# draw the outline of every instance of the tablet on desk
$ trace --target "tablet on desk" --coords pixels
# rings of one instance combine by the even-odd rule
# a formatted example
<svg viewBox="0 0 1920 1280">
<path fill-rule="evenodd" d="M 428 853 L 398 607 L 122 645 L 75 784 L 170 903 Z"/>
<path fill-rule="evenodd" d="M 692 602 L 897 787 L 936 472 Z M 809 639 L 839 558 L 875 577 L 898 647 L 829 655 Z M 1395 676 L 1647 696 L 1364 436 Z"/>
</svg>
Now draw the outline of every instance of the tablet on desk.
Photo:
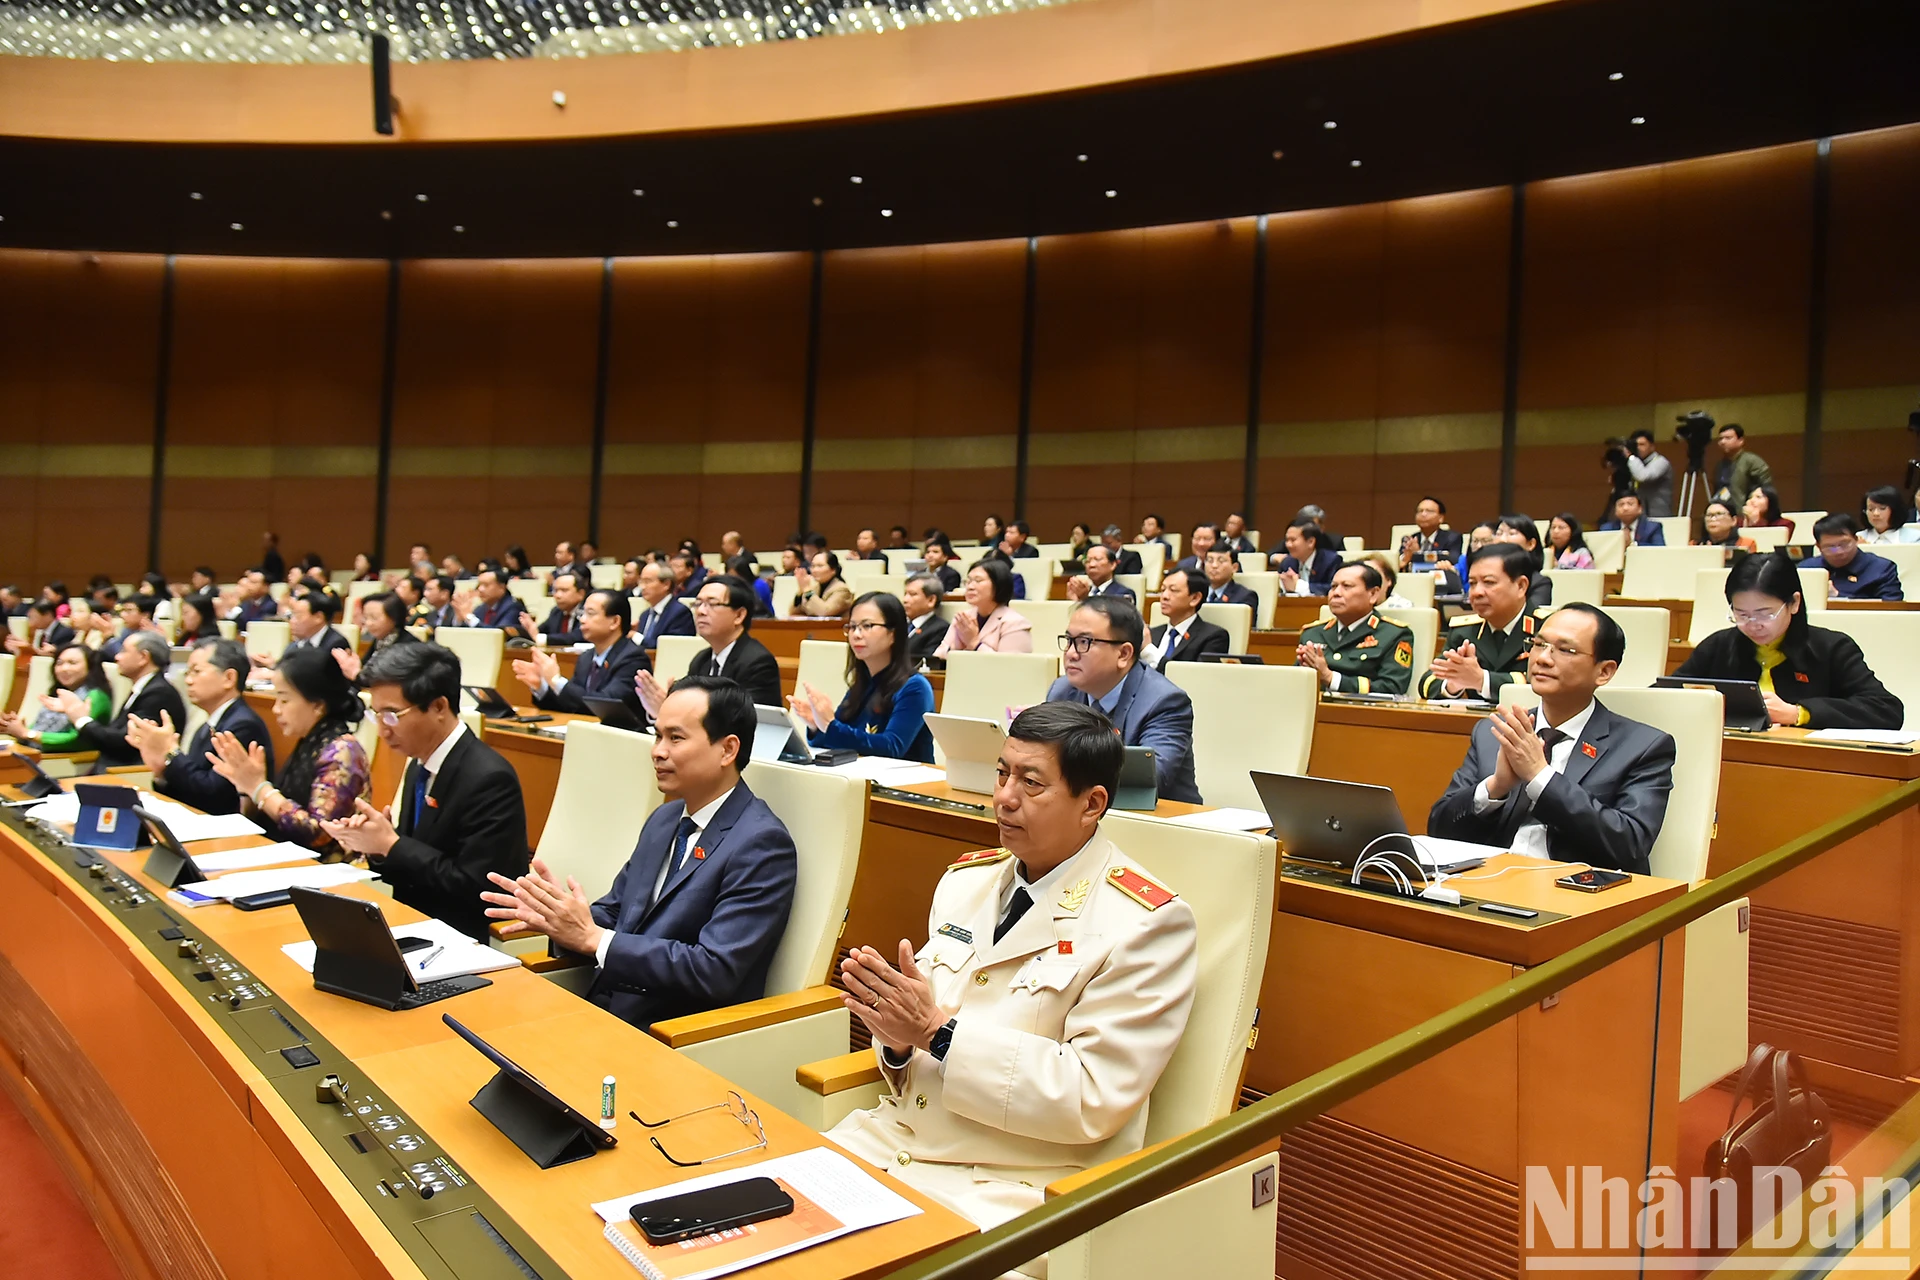
<svg viewBox="0 0 1920 1280">
<path fill-rule="evenodd" d="M 1724 699 L 1724 723 L 1726 728 L 1748 732 L 1763 732 L 1771 729 L 1771 720 L 1757 681 L 1699 677 L 1659 676 L 1654 683 L 1655 688 L 1696 688 L 1721 692 Z"/>
</svg>

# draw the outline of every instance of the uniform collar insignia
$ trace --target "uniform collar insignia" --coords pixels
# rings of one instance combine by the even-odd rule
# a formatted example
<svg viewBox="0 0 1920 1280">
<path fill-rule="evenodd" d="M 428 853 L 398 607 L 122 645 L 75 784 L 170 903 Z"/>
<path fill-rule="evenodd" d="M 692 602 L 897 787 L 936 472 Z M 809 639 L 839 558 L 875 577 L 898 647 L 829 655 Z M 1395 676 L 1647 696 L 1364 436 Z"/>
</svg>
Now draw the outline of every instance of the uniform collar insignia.
<svg viewBox="0 0 1920 1280">
<path fill-rule="evenodd" d="M 1076 913 L 1080 910 L 1091 888 L 1090 879 L 1082 878 L 1065 890 L 1059 901 L 1059 906 L 1065 911 Z"/>
</svg>

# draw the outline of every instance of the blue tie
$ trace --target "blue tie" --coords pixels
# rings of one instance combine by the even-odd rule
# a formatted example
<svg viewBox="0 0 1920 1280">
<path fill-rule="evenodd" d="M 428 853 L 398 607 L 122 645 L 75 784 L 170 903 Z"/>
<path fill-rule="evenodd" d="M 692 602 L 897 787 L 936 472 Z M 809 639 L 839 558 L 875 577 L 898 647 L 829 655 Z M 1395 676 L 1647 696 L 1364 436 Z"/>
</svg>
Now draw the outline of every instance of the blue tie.
<svg viewBox="0 0 1920 1280">
<path fill-rule="evenodd" d="M 677 827 L 668 863 L 667 875 L 659 881 L 660 889 L 663 893 L 667 884 L 679 869 L 685 858 L 689 843 L 698 829 L 691 816 L 683 816 Z M 658 902 L 657 893 L 653 901 Z"/>
<path fill-rule="evenodd" d="M 420 764 L 417 768 L 413 797 L 409 812 L 409 832 L 417 830 L 426 801 L 430 776 L 424 765 Z"/>
</svg>

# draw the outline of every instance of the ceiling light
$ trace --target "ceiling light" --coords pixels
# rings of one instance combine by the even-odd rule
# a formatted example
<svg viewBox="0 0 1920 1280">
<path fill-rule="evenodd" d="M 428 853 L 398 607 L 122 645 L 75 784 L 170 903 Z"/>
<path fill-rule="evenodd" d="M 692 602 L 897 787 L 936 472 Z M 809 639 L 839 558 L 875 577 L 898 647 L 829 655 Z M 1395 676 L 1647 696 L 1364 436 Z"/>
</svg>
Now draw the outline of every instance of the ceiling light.
<svg viewBox="0 0 1920 1280">
<path fill-rule="evenodd" d="M 1085 153 L 1080 153 L 1076 155 L 1076 161 L 1083 163 L 1087 162 L 1089 156 Z"/>
<path fill-rule="evenodd" d="M 1327 130 L 1332 130 L 1338 127 L 1337 121 L 1331 120 L 1327 120 L 1323 122 L 1323 128 Z"/>
<path fill-rule="evenodd" d="M 1362 161 L 1359 159 L 1352 159 L 1349 163 L 1351 168 L 1358 168 L 1362 166 Z"/>
<path fill-rule="evenodd" d="M 893 210 L 889 209 L 883 209 L 880 211 L 883 218 L 891 218 L 893 215 Z"/>
<path fill-rule="evenodd" d="M 452 229 L 456 233 L 464 233 L 464 225 L 460 224 L 455 224 Z"/>
<path fill-rule="evenodd" d="M 243 230 L 243 224 L 236 222 L 230 224 L 230 229 L 237 232 Z"/>
<path fill-rule="evenodd" d="M 1646 123 L 1646 118 L 1643 116 L 1635 116 L 1631 118 L 1630 123 L 1637 126 Z"/>
<path fill-rule="evenodd" d="M 421 202 L 423 203 L 428 201 L 428 196 L 424 193 L 420 193 L 415 196 L 417 202 Z"/>
<path fill-rule="evenodd" d="M 1624 76 L 1622 72 L 1617 71 L 1609 74 L 1608 81 L 1617 82 L 1623 80 Z"/>
<path fill-rule="evenodd" d="M 391 220 L 392 214 L 390 210 L 382 210 L 379 217 L 383 220 Z"/>
<path fill-rule="evenodd" d="M 635 188 L 631 190 L 634 197 L 644 197 L 644 189 L 639 188 Z"/>
<path fill-rule="evenodd" d="M 203 199 L 203 196 L 201 192 L 196 191 L 190 193 L 190 200 L 199 201 Z"/>
<path fill-rule="evenodd" d="M 862 184 L 863 180 L 861 176 L 855 175 L 850 177 L 850 183 L 857 185 Z"/>
<path fill-rule="evenodd" d="M 822 198 L 818 196 L 814 196 L 811 200 L 812 205 L 817 208 L 822 206 L 824 202 Z"/>
<path fill-rule="evenodd" d="M 1106 198 L 1111 199 L 1117 197 L 1117 190 L 1113 189 L 1109 189 L 1104 192 Z"/>
<path fill-rule="evenodd" d="M 1274 160 L 1279 160 L 1283 158 L 1285 153 L 1280 149 L 1274 149 L 1271 154 Z"/>
<path fill-rule="evenodd" d="M 679 224 L 677 220 L 669 220 L 666 225 L 670 229 L 677 229 Z"/>
</svg>

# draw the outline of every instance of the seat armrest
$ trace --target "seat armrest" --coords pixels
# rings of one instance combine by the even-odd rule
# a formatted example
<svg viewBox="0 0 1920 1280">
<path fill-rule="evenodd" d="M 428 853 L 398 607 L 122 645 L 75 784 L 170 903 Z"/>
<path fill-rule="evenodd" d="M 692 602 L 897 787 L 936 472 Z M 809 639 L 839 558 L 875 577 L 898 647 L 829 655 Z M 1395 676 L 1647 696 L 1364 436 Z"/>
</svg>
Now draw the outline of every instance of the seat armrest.
<svg viewBox="0 0 1920 1280">
<path fill-rule="evenodd" d="M 882 1077 L 875 1053 L 867 1049 L 799 1066 L 795 1073 L 796 1081 L 805 1088 L 824 1096 L 880 1082 Z"/>
<path fill-rule="evenodd" d="M 678 1048 L 840 1008 L 842 1003 L 838 989 L 823 985 L 651 1024 L 651 1033 L 669 1047 Z"/>
<path fill-rule="evenodd" d="M 579 967 L 587 967 L 593 963 L 592 958 L 567 952 L 557 955 L 529 955 L 521 957 L 521 962 L 524 968 L 535 973 L 545 973 Z"/>
<path fill-rule="evenodd" d="M 490 936 L 496 940 L 509 940 L 521 938 L 530 935 L 533 931 L 524 923 L 518 920 L 496 920 L 489 923 Z"/>
<path fill-rule="evenodd" d="M 1143 1156 L 1153 1153 L 1168 1145 L 1175 1139 L 1169 1139 L 1119 1156 L 1065 1177 L 1045 1185 L 1045 1198 L 1051 1199 L 1067 1194 L 1097 1179 L 1120 1169 Z"/>
</svg>

